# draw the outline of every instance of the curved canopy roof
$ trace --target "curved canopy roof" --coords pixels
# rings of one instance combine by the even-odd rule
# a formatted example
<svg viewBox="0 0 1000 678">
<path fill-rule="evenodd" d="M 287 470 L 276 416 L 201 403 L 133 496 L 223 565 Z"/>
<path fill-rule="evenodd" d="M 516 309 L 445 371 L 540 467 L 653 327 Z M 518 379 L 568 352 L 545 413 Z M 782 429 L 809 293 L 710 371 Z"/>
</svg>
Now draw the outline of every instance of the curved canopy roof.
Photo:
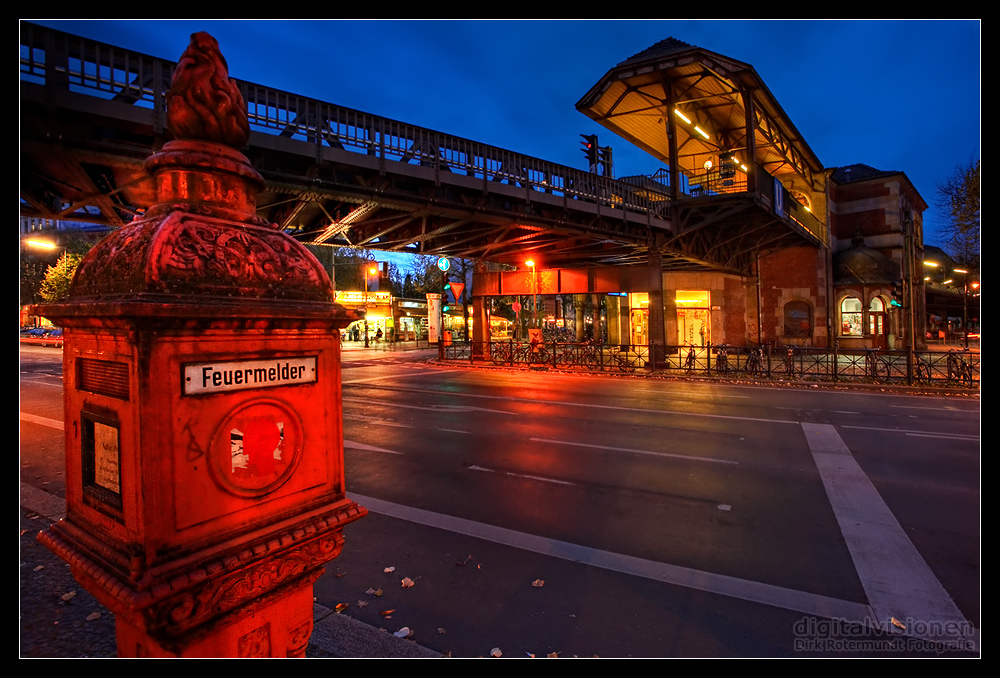
<svg viewBox="0 0 1000 678">
<path fill-rule="evenodd" d="M 670 166 L 669 116 L 675 116 L 674 109 L 686 117 L 690 123 L 676 116 L 677 168 L 686 173 L 699 170 L 707 159 L 717 161 L 721 152 L 743 153 L 741 160 L 746 163 L 748 147 L 753 149 L 756 162 L 768 173 L 783 180 L 790 189 L 793 182 L 804 190 L 817 189 L 815 177 L 822 173 L 822 165 L 752 66 L 672 38 L 668 38 L 620 63 L 603 76 L 577 104 L 577 109 L 617 134 Z M 753 138 L 747 135 L 748 122 L 752 122 Z M 708 138 L 694 129 L 696 124 Z"/>
</svg>

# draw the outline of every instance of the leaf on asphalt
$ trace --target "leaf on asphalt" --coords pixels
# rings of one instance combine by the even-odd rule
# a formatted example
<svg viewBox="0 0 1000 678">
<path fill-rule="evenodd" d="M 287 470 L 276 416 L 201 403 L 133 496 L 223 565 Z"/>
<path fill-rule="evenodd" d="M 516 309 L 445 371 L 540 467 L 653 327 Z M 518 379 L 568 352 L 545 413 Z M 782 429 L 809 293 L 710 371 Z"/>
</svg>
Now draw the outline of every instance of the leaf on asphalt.
<svg viewBox="0 0 1000 678">
<path fill-rule="evenodd" d="M 387 609 L 389 610 L 384 610 L 378 613 L 382 616 L 388 616 L 392 614 L 395 610 L 393 609 Z"/>
<path fill-rule="evenodd" d="M 390 573 L 394 571 L 395 569 L 395 567 L 392 566 L 384 568 L 384 572 L 386 573 Z"/>
<path fill-rule="evenodd" d="M 413 580 L 407 577 L 401 580 L 401 584 L 403 588 L 406 588 L 413 587 L 415 583 Z"/>
<path fill-rule="evenodd" d="M 68 601 L 74 598 L 76 594 L 75 590 L 67 593 L 62 595 L 61 598 L 64 601 Z"/>
<path fill-rule="evenodd" d="M 44 565 L 38 565 L 32 570 L 35 572 L 39 571 L 43 569 L 44 569 Z"/>
<path fill-rule="evenodd" d="M 437 630 L 438 633 L 442 635 L 446 632 L 444 628 L 438 627 Z"/>
<path fill-rule="evenodd" d="M 540 588 L 544 586 L 545 582 L 541 579 L 537 579 L 532 582 L 532 586 L 536 588 Z"/>
<path fill-rule="evenodd" d="M 902 622 L 901 622 L 894 617 L 891 618 L 891 623 L 895 626 L 905 631 L 906 627 Z"/>
<path fill-rule="evenodd" d="M 403 627 L 393 634 L 393 635 L 400 638 L 408 638 L 412 636 L 413 632 L 407 627 Z"/>
<path fill-rule="evenodd" d="M 371 595 L 375 595 L 373 596 L 379 597 L 383 595 L 383 593 L 382 589 L 377 589 L 369 588 L 366 592 L 366 594 Z"/>
<path fill-rule="evenodd" d="M 472 555 L 470 555 L 464 560 L 456 563 L 457 566 L 464 566 L 472 559 Z"/>
<path fill-rule="evenodd" d="M 559 658 L 559 653 L 557 652 L 552 652 L 547 655 L 546 654 L 546 658 Z"/>
<path fill-rule="evenodd" d="M 503 655 L 502 654 L 501 650 L 497 647 L 496 647 L 491 650 L 490 655 L 493 657 L 500 657 Z"/>
<path fill-rule="evenodd" d="M 349 607 L 349 603 L 345 603 L 341 602 L 343 603 L 338 603 L 335 607 L 335 612 L 339 614 L 340 613 L 345 610 Z"/>
<path fill-rule="evenodd" d="M 367 607 L 368 603 L 366 601 L 360 600 L 356 602 L 357 606 L 362 608 Z"/>
<path fill-rule="evenodd" d="M 100 612 L 94 612 L 89 615 L 86 618 L 87 621 L 94 621 L 101 618 L 101 616 L 102 616 Z"/>
</svg>

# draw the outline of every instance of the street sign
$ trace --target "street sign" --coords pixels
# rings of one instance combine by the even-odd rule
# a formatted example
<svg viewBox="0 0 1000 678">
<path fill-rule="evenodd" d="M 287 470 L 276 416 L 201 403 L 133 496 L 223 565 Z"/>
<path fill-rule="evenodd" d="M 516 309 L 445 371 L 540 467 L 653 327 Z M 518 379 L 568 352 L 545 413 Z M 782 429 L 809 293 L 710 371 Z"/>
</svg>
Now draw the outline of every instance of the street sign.
<svg viewBox="0 0 1000 678">
<path fill-rule="evenodd" d="M 437 262 L 437 266 L 441 271 L 446 272 L 450 267 L 450 261 L 444 257 L 440 257 Z"/>
</svg>

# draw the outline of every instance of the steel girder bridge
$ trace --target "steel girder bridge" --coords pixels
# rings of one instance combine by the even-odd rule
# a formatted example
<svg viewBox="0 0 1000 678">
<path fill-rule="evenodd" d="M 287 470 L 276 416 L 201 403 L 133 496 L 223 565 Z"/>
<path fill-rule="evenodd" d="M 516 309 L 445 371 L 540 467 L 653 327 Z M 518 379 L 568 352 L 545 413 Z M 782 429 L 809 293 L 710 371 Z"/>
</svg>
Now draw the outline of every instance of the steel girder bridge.
<svg viewBox="0 0 1000 678">
<path fill-rule="evenodd" d="M 785 189 L 774 177 L 782 167 L 809 182 L 812 154 L 798 152 L 795 139 L 781 131 L 783 121 L 754 112 L 745 115 L 747 123 L 767 132 L 757 149 L 785 146 L 778 156 L 799 158 L 776 168 L 772 154 L 748 155 L 750 170 L 698 176 L 696 161 L 713 147 L 691 138 L 678 149 L 666 142 L 672 84 L 662 68 L 643 84 L 630 80 L 630 62 L 622 62 L 577 107 L 663 160 L 680 159 L 659 176 L 615 180 L 454 136 L 239 80 L 253 132 L 245 153 L 267 183 L 258 200 L 258 213 L 303 242 L 516 263 L 530 256 L 548 267 L 647 265 L 654 262 L 665 270 L 720 270 L 747 275 L 760 252 L 825 241 L 825 226 L 796 210 L 797 202 L 780 200 Z M 126 223 L 152 203 L 153 188 L 142 168 L 143 161 L 171 137 L 165 125 L 165 98 L 175 63 L 23 22 L 20 45 L 21 113 L 21 216 L 102 223 L 114 228 Z M 704 65 L 682 89 L 691 100 L 714 97 L 736 101 L 747 85 L 733 86 L 721 75 L 706 76 Z M 645 132 L 621 121 L 647 121 L 660 120 Z M 708 94 L 696 90 L 707 82 L 712 88 Z M 705 106 L 705 116 L 724 109 Z M 727 152 L 740 144 L 725 142 Z"/>
</svg>

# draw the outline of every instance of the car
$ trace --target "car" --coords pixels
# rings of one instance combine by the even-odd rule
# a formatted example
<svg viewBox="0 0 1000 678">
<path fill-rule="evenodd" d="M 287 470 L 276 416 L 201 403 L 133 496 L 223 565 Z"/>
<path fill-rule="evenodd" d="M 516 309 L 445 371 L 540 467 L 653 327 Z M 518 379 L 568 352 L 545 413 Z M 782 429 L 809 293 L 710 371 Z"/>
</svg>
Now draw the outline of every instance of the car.
<svg viewBox="0 0 1000 678">
<path fill-rule="evenodd" d="M 34 345 L 58 347 L 63 347 L 63 332 L 61 328 L 47 327 L 39 327 L 20 331 L 20 343 L 30 345 Z"/>
</svg>

